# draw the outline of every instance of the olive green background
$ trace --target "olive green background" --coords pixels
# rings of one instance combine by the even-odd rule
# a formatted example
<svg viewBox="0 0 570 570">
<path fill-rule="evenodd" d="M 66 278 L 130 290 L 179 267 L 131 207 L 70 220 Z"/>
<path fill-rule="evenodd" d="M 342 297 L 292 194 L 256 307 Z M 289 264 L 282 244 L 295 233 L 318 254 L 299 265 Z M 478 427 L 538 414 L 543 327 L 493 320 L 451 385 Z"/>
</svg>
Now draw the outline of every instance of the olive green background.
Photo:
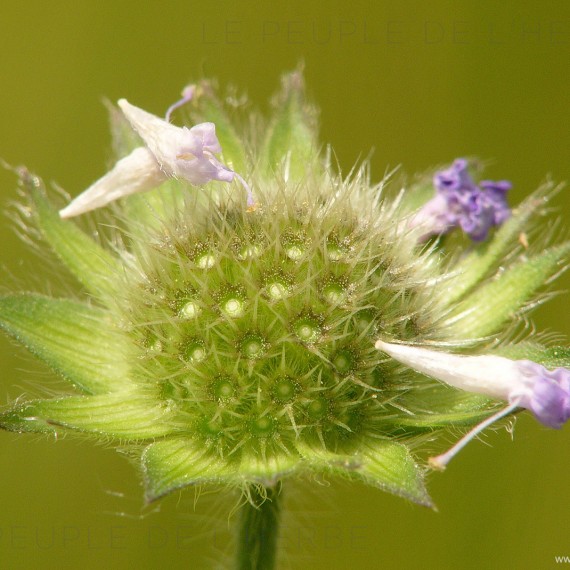
<svg viewBox="0 0 570 570">
<path fill-rule="evenodd" d="M 489 159 L 488 178 L 514 181 L 514 204 L 536 187 L 549 172 L 555 180 L 570 180 L 569 127 L 570 2 L 433 1 L 429 2 L 292 1 L 282 6 L 266 1 L 169 2 L 133 1 L 68 2 L 4 1 L 0 18 L 0 157 L 12 165 L 22 164 L 75 195 L 103 173 L 110 155 L 106 112 L 100 101 L 122 97 L 160 116 L 189 80 L 217 76 L 223 86 L 233 82 L 263 109 L 279 82 L 280 73 L 304 61 L 309 92 L 321 108 L 322 140 L 333 144 L 343 170 L 372 150 L 373 178 L 398 165 L 411 174 L 465 155 Z M 526 414 L 517 421 L 514 442 L 505 430 L 485 434 L 485 443 L 475 442 L 442 474 L 431 474 L 429 484 L 440 512 L 432 512 L 369 488 L 333 482 L 326 487 L 308 482 L 291 486 L 283 543 L 283 567 L 292 569 L 461 568 L 499 568 L 538 569 L 556 567 L 554 556 L 570 555 L 569 514 L 570 429 L 547 430 Z M 5 568 L 192 568 L 227 567 L 229 511 L 234 503 L 222 494 L 202 496 L 195 507 L 192 490 L 145 508 L 138 477 L 130 463 L 108 447 L 68 438 L 53 443 L 43 438 L 0 433 L 0 567 Z M 17 287 L 49 291 L 46 281 L 58 278 L 58 268 L 37 272 L 37 260 L 15 236 L 7 219 L 0 226 L 2 288 L 15 283 Z M 49 373 L 6 339 L 0 338 L 0 401 L 7 402 L 41 384 L 54 391 L 58 385 Z M 538 326 L 570 335 L 568 296 L 557 296 L 536 314 Z M 0 170 L 0 198 L 3 206 L 15 197 L 15 177 Z M 567 235 L 569 192 L 565 189 L 555 202 L 566 221 L 555 229 L 557 235 Z M 565 275 L 557 289 L 568 288 L 570 279 Z"/>
</svg>

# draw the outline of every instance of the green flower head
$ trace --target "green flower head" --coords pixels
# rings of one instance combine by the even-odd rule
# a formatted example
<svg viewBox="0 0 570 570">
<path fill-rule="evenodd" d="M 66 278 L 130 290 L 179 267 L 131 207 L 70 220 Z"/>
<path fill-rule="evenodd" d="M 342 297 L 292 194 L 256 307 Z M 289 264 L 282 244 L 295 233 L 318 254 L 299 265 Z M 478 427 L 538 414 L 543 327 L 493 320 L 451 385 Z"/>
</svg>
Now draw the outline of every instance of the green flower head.
<svg viewBox="0 0 570 570">
<path fill-rule="evenodd" d="M 79 298 L 58 298 L 22 293 L 0 297 L 0 326 L 74 386 L 76 395 L 18 402 L 0 415 L 0 427 L 10 431 L 89 434 L 131 449 L 142 467 L 148 501 L 190 485 L 220 484 L 243 489 L 253 486 L 274 488 L 278 482 L 298 475 L 334 475 L 371 485 L 427 506 L 432 504 L 424 485 L 425 458 L 421 445 L 450 429 L 469 429 L 526 407 L 550 427 L 560 427 L 570 416 L 568 349 L 541 345 L 533 336 L 514 343 L 513 329 L 547 282 L 560 273 L 568 257 L 570 243 L 537 248 L 520 237 L 543 212 L 550 188 L 542 188 L 512 211 L 506 203 L 507 182 L 472 182 L 465 160 L 435 174 L 435 188 L 428 179 L 394 194 L 386 181 L 371 185 L 366 163 L 345 178 L 331 167 L 330 151 L 322 152 L 316 134 L 316 110 L 306 101 L 300 72 L 285 76 L 270 119 L 240 116 L 223 102 L 209 82 L 188 87 L 163 120 L 123 100 L 110 112 L 118 161 L 110 171 L 62 210 L 36 177 L 22 169 L 18 171 L 32 225 L 84 289 Z M 96 241 L 71 218 L 101 207 L 109 229 Z M 190 127 L 172 125 L 169 115 L 185 110 Z"/>
</svg>

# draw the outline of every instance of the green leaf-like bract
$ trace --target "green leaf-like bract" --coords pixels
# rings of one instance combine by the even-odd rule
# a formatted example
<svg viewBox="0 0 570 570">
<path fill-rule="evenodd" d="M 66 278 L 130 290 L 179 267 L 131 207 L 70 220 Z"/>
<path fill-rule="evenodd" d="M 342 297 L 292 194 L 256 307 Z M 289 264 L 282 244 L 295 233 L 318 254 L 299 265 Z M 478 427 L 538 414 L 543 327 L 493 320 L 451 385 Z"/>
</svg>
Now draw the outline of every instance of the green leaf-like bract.
<svg viewBox="0 0 570 570">
<path fill-rule="evenodd" d="M 432 431 L 438 428 L 454 426 L 470 427 L 479 423 L 489 416 L 494 410 L 490 408 L 494 401 L 482 395 L 461 391 L 446 385 L 438 383 L 417 392 L 411 391 L 403 395 L 399 403 L 404 409 L 415 410 L 414 413 L 404 414 L 393 420 L 395 426 L 408 429 L 415 428 Z M 431 381 L 426 377 L 425 381 L 427 385 Z"/>
<path fill-rule="evenodd" d="M 183 438 L 173 438 L 151 444 L 143 454 L 143 462 L 148 500 L 152 501 L 172 491 L 189 485 L 218 484 L 256 481 L 263 484 L 272 484 L 280 477 L 284 476 L 303 460 L 296 456 L 278 455 L 267 461 L 260 460 L 256 466 L 249 465 L 251 458 L 234 463 L 222 461 L 206 449 L 197 447 L 190 440 Z M 426 506 L 433 506 L 423 483 L 422 475 L 406 447 L 398 443 L 383 441 L 378 442 L 355 455 L 340 455 L 317 448 L 305 449 L 307 458 L 306 463 L 309 469 L 318 473 L 332 473 L 357 480 Z"/>
<path fill-rule="evenodd" d="M 479 285 L 482 279 L 487 276 L 492 269 L 497 267 L 507 255 L 519 246 L 519 237 L 528 227 L 529 221 L 537 214 L 537 210 L 544 206 L 544 193 L 551 188 L 547 187 L 536 191 L 517 207 L 513 214 L 497 231 L 493 239 L 482 243 L 469 254 L 464 257 L 453 269 L 458 275 L 456 279 L 447 284 L 449 292 L 446 296 L 446 302 L 450 307 L 459 300 L 463 298 Z"/>
<path fill-rule="evenodd" d="M 20 405 L 0 416 L 0 427 L 12 431 L 46 431 L 45 426 L 61 427 L 127 441 L 137 441 L 169 435 L 174 430 L 173 423 L 168 421 L 169 410 L 164 406 L 157 405 L 145 395 L 133 391 L 93 396 L 78 396 L 49 400 L 38 400 Z"/>
<path fill-rule="evenodd" d="M 37 222 L 45 239 L 66 267 L 89 292 L 97 296 L 104 294 L 111 295 L 115 294 L 117 287 L 114 279 L 121 269 L 117 258 L 99 245 L 82 231 L 72 222 L 61 219 L 58 212 L 48 201 L 41 186 L 31 185 L 30 181 L 35 179 L 23 180 L 31 194 L 32 200 L 36 208 L 37 216 Z"/>
<path fill-rule="evenodd" d="M 554 275 L 565 269 L 564 265 L 570 253 L 570 241 L 557 246 L 552 247 L 537 255 L 519 262 L 506 270 L 488 284 L 481 286 L 458 305 L 450 318 L 449 332 L 451 336 L 460 339 L 479 338 L 495 333 L 518 313 Z"/>
<path fill-rule="evenodd" d="M 190 485 L 237 483 L 244 482 L 255 482 L 271 485 L 280 477 L 292 470 L 299 461 L 298 456 L 281 454 L 274 454 L 263 461 L 260 457 L 257 462 L 253 457 L 244 455 L 238 460 L 223 460 L 202 446 L 198 446 L 190 438 L 170 438 L 150 445 L 144 452 L 142 459 L 145 476 L 147 500 L 152 501 L 174 490 Z"/>
<path fill-rule="evenodd" d="M 316 154 L 317 142 L 315 137 L 316 129 L 314 125 L 316 121 L 316 112 L 309 107 L 304 98 L 304 88 L 302 76 L 298 71 L 283 77 L 283 88 L 278 97 L 277 107 L 272 122 L 269 127 L 261 153 L 261 163 L 267 175 L 271 176 L 287 160 L 289 164 L 289 177 L 293 180 L 300 180 L 308 171 L 308 166 L 314 162 L 313 158 Z"/>
<path fill-rule="evenodd" d="M 128 352 L 124 338 L 114 327 L 107 312 L 83 303 L 66 299 L 56 299 L 30 294 L 0 297 L 0 327 L 82 391 L 89 394 L 97 394 L 122 389 L 129 385 L 129 369 L 126 359 Z"/>
<path fill-rule="evenodd" d="M 546 347 L 537 343 L 529 342 L 522 342 L 522 343 L 502 347 L 494 353 L 515 360 L 531 360 L 549 369 L 553 369 L 561 367 L 570 368 L 570 348 L 559 346 Z"/>
<path fill-rule="evenodd" d="M 339 455 L 318 447 L 307 447 L 302 453 L 306 456 L 310 468 L 317 473 L 332 474 L 362 482 L 422 505 L 434 507 L 424 484 L 422 471 L 416 464 L 406 446 L 396 442 L 379 440 L 367 445 L 361 445 L 356 453 L 348 455 Z"/>
</svg>

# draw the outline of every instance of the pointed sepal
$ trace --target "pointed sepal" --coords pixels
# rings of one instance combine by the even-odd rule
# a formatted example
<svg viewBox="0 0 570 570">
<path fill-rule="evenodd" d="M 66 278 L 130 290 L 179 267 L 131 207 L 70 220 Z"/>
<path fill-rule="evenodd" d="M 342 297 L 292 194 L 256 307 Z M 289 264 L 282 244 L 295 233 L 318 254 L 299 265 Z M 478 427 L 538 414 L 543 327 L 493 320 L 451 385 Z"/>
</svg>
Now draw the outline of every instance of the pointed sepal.
<svg viewBox="0 0 570 570">
<path fill-rule="evenodd" d="M 433 508 L 435 507 L 425 487 L 424 482 L 423 472 L 413 459 L 406 446 L 398 443 L 385 441 L 377 441 L 361 454 L 362 462 L 361 468 L 349 473 L 354 478 L 359 479 L 368 484 L 421 505 Z"/>
<path fill-rule="evenodd" d="M 30 294 L 19 294 L 10 296 L 0 297 L 0 327 L 43 361 L 82 391 L 91 394 L 103 393 L 122 389 L 130 385 L 128 364 L 129 346 L 124 338 L 112 324 L 109 315 L 106 311 L 79 302 L 66 299 L 56 299 Z"/>
<path fill-rule="evenodd" d="M 33 414 L 32 409 L 25 406 L 16 406 L 0 414 L 0 429 L 12 432 L 23 433 L 40 433 L 57 435 L 58 430 L 56 425 L 51 424 L 43 418 Z M 25 413 L 27 409 L 32 413 Z"/>
</svg>

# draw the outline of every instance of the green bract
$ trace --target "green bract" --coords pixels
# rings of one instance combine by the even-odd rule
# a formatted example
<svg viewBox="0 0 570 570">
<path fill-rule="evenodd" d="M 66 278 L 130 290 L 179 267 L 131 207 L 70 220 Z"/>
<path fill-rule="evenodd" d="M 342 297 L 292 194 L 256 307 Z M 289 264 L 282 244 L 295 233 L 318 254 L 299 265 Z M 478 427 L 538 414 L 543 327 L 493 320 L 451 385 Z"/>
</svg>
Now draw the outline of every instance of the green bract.
<svg viewBox="0 0 570 570">
<path fill-rule="evenodd" d="M 203 83 L 189 106 L 193 122 L 214 121 L 226 164 L 242 174 L 253 190 L 257 206 L 248 208 L 240 185 L 211 182 L 201 189 L 172 178 L 151 192 L 122 199 L 108 214 L 117 228 L 108 241 L 96 242 L 71 221 L 61 220 L 38 178 L 20 173 L 36 225 L 46 242 L 85 289 L 83 302 L 26 293 L 0 298 L 0 326 L 76 387 L 78 395 L 19 403 L 0 417 L 0 426 L 11 431 L 55 432 L 66 430 L 98 435 L 139 453 L 149 501 L 188 485 L 215 483 L 244 488 L 251 484 L 271 487 L 284 478 L 311 473 L 337 475 L 377 487 L 425 505 L 432 504 L 423 484 L 424 468 L 417 464 L 422 442 L 449 427 L 472 426 L 497 410 L 497 401 L 454 390 L 401 365 L 373 347 L 377 337 L 412 344 L 430 344 L 466 354 L 497 353 L 562 365 L 568 362 L 568 350 L 546 348 L 534 342 L 508 344 L 509 334 L 520 312 L 534 300 L 540 287 L 560 271 L 569 254 L 569 243 L 541 251 L 525 251 L 518 238 L 545 203 L 544 190 L 522 204 L 491 239 L 462 256 L 460 244 L 446 250 L 443 243 L 421 247 L 405 220 L 423 188 L 412 189 L 396 200 L 381 187 L 370 185 L 365 165 L 348 178 L 340 177 L 318 151 L 315 110 L 304 100 L 302 78 L 296 73 L 287 76 L 266 129 L 259 121 L 232 121 L 210 84 Z M 111 109 L 116 149 L 125 154 L 140 144 L 119 113 Z"/>
</svg>

